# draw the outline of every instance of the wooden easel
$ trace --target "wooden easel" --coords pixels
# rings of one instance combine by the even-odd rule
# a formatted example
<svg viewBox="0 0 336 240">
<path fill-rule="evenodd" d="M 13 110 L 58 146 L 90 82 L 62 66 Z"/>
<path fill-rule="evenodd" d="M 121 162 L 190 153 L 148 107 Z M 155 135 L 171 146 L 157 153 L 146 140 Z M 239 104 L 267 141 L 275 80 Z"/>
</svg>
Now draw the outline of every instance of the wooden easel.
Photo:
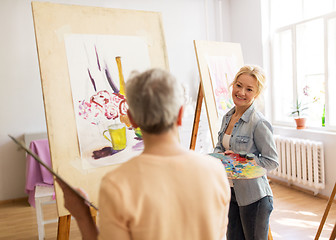
<svg viewBox="0 0 336 240">
<path fill-rule="evenodd" d="M 202 83 L 200 82 L 197 99 L 196 104 L 194 119 L 192 132 L 190 144 L 190 148 L 191 150 L 195 150 L 196 144 L 197 135 L 198 131 L 200 118 L 202 105 L 204 95 L 202 85 Z M 273 240 L 270 227 L 269 226 L 268 236 L 268 240 Z M 335 227 L 334 230 L 335 232 Z M 335 191 L 335 188 L 334 189 Z"/>
<path fill-rule="evenodd" d="M 95 182 L 99 182 L 106 172 L 116 167 L 111 165 L 83 173 L 80 169 L 73 168 L 69 160 L 74 161 L 81 158 L 76 120 L 73 102 L 66 45 L 66 35 L 79 35 L 119 36 L 123 36 L 147 39 L 155 39 L 143 53 L 138 53 L 149 57 L 150 62 L 155 62 L 155 66 L 164 69 L 169 69 L 168 60 L 161 19 L 161 14 L 158 12 L 108 8 L 53 3 L 36 1 L 32 1 L 32 9 L 36 42 L 38 53 L 39 66 L 44 105 L 53 169 L 57 169 L 65 178 L 75 186 L 82 186 L 86 189 L 87 193 L 95 198 L 98 196 L 97 184 L 89 184 L 88 179 L 94 179 Z M 69 235 L 71 219 L 63 205 L 62 195 L 57 192 L 62 190 L 56 188 L 56 196 L 59 220 L 58 227 L 58 239 L 69 239 Z M 118 56 L 126 57 L 135 55 L 119 49 Z M 129 68 L 138 68 L 133 61 Z M 129 24 L 135 21 L 139 24 Z M 72 54 L 79 54 L 75 50 Z M 106 26 L 106 22 L 112 23 Z M 121 42 L 124 46 L 127 43 Z M 97 202 L 96 198 L 92 201 Z"/>
<path fill-rule="evenodd" d="M 59 217 L 58 224 L 57 236 L 57 240 L 69 240 L 70 232 L 71 219 L 71 215 L 67 215 Z M 91 208 L 91 214 L 94 221 L 96 224 L 96 220 L 97 212 L 95 209 Z"/>
<path fill-rule="evenodd" d="M 190 147 L 191 150 L 195 150 L 196 144 L 197 135 L 198 131 L 200 118 L 202 105 L 203 99 L 203 94 L 202 83 L 200 82 L 197 99 L 193 125 L 192 134 L 191 136 Z"/>
<path fill-rule="evenodd" d="M 57 240 L 68 240 L 69 238 L 70 233 L 71 215 L 65 215 L 67 216 L 63 216 L 59 217 L 58 224 L 57 236 Z"/>
<path fill-rule="evenodd" d="M 333 190 L 330 196 L 324 213 L 314 240 L 318 240 L 320 236 L 324 225 L 331 207 L 332 204 L 334 200 L 336 192 L 336 182 L 333 189 Z M 329 240 L 334 240 L 336 236 L 336 223 L 333 228 L 333 230 L 330 236 Z"/>
</svg>

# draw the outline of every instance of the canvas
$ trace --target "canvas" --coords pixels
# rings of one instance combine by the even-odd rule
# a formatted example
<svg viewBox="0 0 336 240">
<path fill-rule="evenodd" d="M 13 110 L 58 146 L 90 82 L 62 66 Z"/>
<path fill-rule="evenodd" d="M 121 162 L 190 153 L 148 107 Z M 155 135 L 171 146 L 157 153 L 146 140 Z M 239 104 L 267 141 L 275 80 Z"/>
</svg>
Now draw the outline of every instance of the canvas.
<svg viewBox="0 0 336 240">
<path fill-rule="evenodd" d="M 219 119 L 222 119 L 223 117 L 234 105 L 232 98 L 230 89 L 230 85 L 234 79 L 235 75 L 239 68 L 238 60 L 236 56 L 207 56 L 207 62 L 211 80 L 212 84 L 212 88 L 214 95 L 216 105 L 217 115 Z"/>
<path fill-rule="evenodd" d="M 125 93 L 125 84 L 132 71 L 144 71 L 150 67 L 150 62 L 147 45 L 144 38 L 132 36 L 98 35 L 71 34 L 65 37 L 65 42 L 72 95 L 76 120 L 77 131 L 81 156 L 81 164 L 84 169 L 92 168 L 121 163 L 140 153 L 143 149 L 143 143 L 141 135 L 141 131 L 132 127 L 127 116 L 127 103 Z"/>
<path fill-rule="evenodd" d="M 241 47 L 239 43 L 219 42 L 195 40 L 194 43 L 200 77 L 204 99 L 212 142 L 213 148 L 217 142 L 218 134 L 223 115 L 233 106 L 233 104 L 229 87 L 236 73 L 241 66 L 244 66 Z"/>
<path fill-rule="evenodd" d="M 93 203 L 97 205 L 100 182 L 104 175 L 118 167 L 120 163 L 126 161 L 134 154 L 140 153 L 133 150 L 140 142 L 141 133 L 127 125 L 125 114 L 127 107 L 124 94 L 124 85 L 119 82 L 126 82 L 131 71 L 136 69 L 140 71 L 146 68 L 157 67 L 168 70 L 168 62 L 160 12 L 154 12 L 72 5 L 43 2 L 32 2 L 33 16 L 40 70 L 42 88 L 52 165 L 52 169 L 61 176 L 74 187 L 79 187 L 85 190 Z M 64 207 L 63 193 L 57 184 L 55 187 L 58 216 L 64 216 L 70 214 Z M 111 136 L 126 136 L 126 138 L 114 138 L 114 146 L 107 138 L 111 140 Z M 116 122 L 123 124 L 121 128 L 116 128 L 112 125 Z M 120 81 L 121 74 L 124 80 Z"/>
</svg>

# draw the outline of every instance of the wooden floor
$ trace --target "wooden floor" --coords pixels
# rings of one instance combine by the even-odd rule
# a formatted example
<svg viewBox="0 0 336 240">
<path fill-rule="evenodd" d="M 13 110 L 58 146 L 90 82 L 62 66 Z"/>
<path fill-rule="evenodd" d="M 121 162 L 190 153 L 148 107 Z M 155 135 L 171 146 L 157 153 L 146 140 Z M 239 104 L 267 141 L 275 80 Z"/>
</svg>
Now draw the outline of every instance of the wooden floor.
<svg viewBox="0 0 336 240">
<path fill-rule="evenodd" d="M 271 186 L 274 194 L 274 209 L 271 215 L 270 224 L 271 229 L 274 240 L 305 240 L 314 239 L 326 207 L 328 200 L 315 197 L 311 194 L 304 193 L 296 190 L 291 189 L 286 186 L 271 182 Z M 330 239 L 329 238 L 336 221 L 336 204 L 333 202 L 321 235 L 320 240 Z"/>
<path fill-rule="evenodd" d="M 31 207 L 26 200 L 22 201 L 0 205 L 0 240 L 38 240 L 38 233 L 36 219 L 36 215 L 35 208 Z M 45 226 L 45 240 L 53 240 L 57 239 L 57 223 L 51 223 L 46 225 Z M 57 214 L 56 205 L 55 204 L 51 205 L 43 205 L 43 212 L 45 219 L 57 219 Z M 71 221 L 70 235 L 70 239 L 81 239 L 80 233 L 77 225 L 75 220 L 73 218 Z"/>
<path fill-rule="evenodd" d="M 303 240 L 314 239 L 317 230 L 326 206 L 327 200 L 318 198 L 303 192 L 291 189 L 277 183 L 270 183 L 274 193 L 274 209 L 272 213 L 270 222 L 272 233 L 274 240 Z M 17 239 L 24 240 L 33 240 L 38 238 L 35 209 L 30 206 L 25 200 L 20 202 L 10 203 L 0 205 L 0 240 L 13 240 Z M 336 207 L 333 203 L 320 239 L 329 239 L 330 234 L 336 221 Z M 46 240 L 54 240 L 57 236 L 57 224 L 53 223 L 46 225 Z M 79 231 L 75 220 L 72 220 L 71 224 L 70 239 L 73 240 L 81 239 Z M 44 208 L 45 217 L 49 219 L 57 217 L 56 210 L 54 205 L 49 205 Z"/>
</svg>

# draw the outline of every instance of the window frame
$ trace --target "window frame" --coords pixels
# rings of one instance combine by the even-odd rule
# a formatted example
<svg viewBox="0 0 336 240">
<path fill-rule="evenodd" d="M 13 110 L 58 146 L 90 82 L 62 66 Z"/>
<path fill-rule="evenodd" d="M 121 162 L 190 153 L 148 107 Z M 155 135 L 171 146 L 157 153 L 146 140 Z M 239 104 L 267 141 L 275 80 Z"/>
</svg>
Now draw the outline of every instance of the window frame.
<svg viewBox="0 0 336 240">
<path fill-rule="evenodd" d="M 324 42 L 323 47 L 324 51 L 323 55 L 324 61 L 324 71 L 325 93 L 325 113 L 326 111 L 325 119 L 326 127 L 318 126 L 309 126 L 309 129 L 321 131 L 336 131 L 336 123 L 334 126 L 330 125 L 330 118 L 328 113 L 330 112 L 329 99 L 329 55 L 328 51 L 329 43 L 329 31 L 328 31 L 330 22 L 329 21 L 336 18 L 336 11 L 334 11 L 329 13 L 296 22 L 295 23 L 280 27 L 270 32 L 270 51 L 270 75 L 272 79 L 275 79 L 275 58 L 277 49 L 275 49 L 275 40 L 278 34 L 285 31 L 290 31 L 292 36 L 292 40 L 291 42 L 292 46 L 291 51 L 292 51 L 293 83 L 293 98 L 296 99 L 297 95 L 297 89 L 298 85 L 297 78 L 297 42 L 296 29 L 299 25 L 319 19 L 323 19 Z M 275 104 L 276 100 L 274 98 L 275 94 L 275 85 L 273 82 L 270 87 L 271 87 L 271 112 L 272 120 L 273 124 L 278 126 L 293 127 L 295 126 L 294 119 L 292 122 L 282 121 L 275 119 Z"/>
</svg>

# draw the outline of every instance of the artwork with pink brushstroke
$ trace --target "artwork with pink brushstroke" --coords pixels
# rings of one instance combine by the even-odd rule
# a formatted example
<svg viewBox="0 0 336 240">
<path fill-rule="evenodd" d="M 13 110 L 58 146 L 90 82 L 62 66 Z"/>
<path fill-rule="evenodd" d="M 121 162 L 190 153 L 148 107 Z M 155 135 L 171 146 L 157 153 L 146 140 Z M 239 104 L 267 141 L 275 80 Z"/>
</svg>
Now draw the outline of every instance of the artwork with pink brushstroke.
<svg viewBox="0 0 336 240">
<path fill-rule="evenodd" d="M 218 114 L 218 118 L 221 119 L 228 111 L 234 105 L 232 100 L 230 88 L 229 87 L 233 80 L 235 75 L 239 68 L 239 66 L 236 57 L 232 56 L 231 57 L 227 56 L 208 56 L 207 59 L 208 69 L 209 69 L 212 86 L 215 99 L 217 112 Z"/>
<path fill-rule="evenodd" d="M 125 83 L 132 70 L 144 71 L 150 67 L 150 63 L 146 41 L 142 37 L 126 36 L 96 35 L 72 34 L 65 36 L 65 43 L 71 87 L 81 158 L 82 168 L 87 169 L 125 162 L 133 156 L 138 155 L 143 149 L 143 144 L 141 136 L 141 131 L 132 127 L 127 116 L 127 100 L 125 96 Z M 121 126 L 121 128 L 114 130 L 113 125 L 117 126 Z M 116 133 L 117 138 L 113 138 Z M 120 143 L 124 146 L 120 148 Z"/>
</svg>

